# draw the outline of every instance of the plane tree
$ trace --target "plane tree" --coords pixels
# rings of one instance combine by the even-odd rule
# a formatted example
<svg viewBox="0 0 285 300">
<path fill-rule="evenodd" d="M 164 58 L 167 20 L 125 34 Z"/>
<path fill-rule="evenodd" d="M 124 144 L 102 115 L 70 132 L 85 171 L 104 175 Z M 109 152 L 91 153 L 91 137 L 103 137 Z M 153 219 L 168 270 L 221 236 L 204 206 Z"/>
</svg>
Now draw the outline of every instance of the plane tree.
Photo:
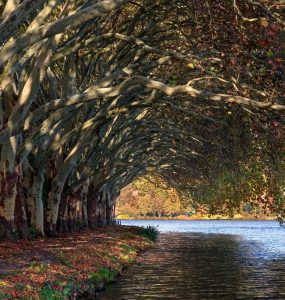
<svg viewBox="0 0 285 300">
<path fill-rule="evenodd" d="M 284 98 L 282 91 L 283 85 L 284 48 L 278 46 L 284 37 L 283 5 L 257 1 L 207 1 L 185 0 L 167 1 L 89 0 L 81 1 L 65 0 L 34 1 L 6 0 L 1 7 L 0 41 L 1 128 L 0 137 L 1 156 L 0 163 L 0 238 L 12 238 L 16 231 L 25 238 L 31 225 L 41 235 L 53 235 L 60 231 L 70 231 L 86 226 L 103 226 L 112 223 L 112 208 L 121 189 L 138 177 L 147 174 L 157 174 L 182 194 L 187 194 L 195 181 L 210 182 L 211 176 L 227 167 L 237 174 L 240 161 L 256 151 L 274 153 L 280 167 L 283 163 L 282 150 Z M 282 178 L 279 171 L 274 178 L 279 188 Z M 266 143 L 273 131 L 275 136 L 271 143 Z"/>
</svg>

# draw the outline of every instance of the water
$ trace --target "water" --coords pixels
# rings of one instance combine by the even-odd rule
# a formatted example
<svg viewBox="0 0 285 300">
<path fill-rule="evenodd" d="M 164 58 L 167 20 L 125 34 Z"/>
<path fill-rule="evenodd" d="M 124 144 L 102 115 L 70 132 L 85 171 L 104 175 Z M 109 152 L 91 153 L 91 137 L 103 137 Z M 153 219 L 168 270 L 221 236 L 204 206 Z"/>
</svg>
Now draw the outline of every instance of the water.
<svg viewBox="0 0 285 300">
<path fill-rule="evenodd" d="M 279 223 L 275 221 L 264 221 L 230 220 L 195 220 L 191 221 L 163 220 L 162 221 L 156 220 L 123 220 L 121 225 L 149 226 L 148 225 L 157 227 L 161 233 L 193 232 L 198 233 L 228 234 L 231 235 L 238 236 L 242 239 L 259 242 L 263 249 L 271 253 L 275 256 L 279 254 L 285 254 L 285 228 L 280 227 Z"/>
<path fill-rule="evenodd" d="M 239 299 L 249 300 L 256 299 L 285 300 L 285 230 L 273 221 L 147 221 L 123 221 L 122 224 L 144 226 L 150 225 L 157 226 L 161 233 L 154 250 L 149 251 L 144 254 L 141 262 L 134 265 L 120 278 L 116 284 L 109 286 L 100 299 L 104 300 L 171 299 L 211 300 L 226 299 L 230 300 Z"/>
</svg>

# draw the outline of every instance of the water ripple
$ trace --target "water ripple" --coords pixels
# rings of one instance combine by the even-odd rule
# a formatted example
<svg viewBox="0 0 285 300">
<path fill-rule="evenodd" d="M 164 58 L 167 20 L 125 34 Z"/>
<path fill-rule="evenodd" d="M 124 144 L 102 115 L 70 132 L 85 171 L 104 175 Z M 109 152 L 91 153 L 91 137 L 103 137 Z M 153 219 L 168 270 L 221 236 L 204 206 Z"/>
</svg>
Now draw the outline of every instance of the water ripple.
<svg viewBox="0 0 285 300">
<path fill-rule="evenodd" d="M 174 299 L 212 300 L 225 299 L 231 300 L 238 299 L 250 300 L 255 299 L 285 300 L 285 255 L 273 255 L 264 248 L 262 243 L 257 240 L 245 239 L 242 235 L 203 233 L 191 233 L 169 233 L 161 234 L 155 249 L 144 254 L 143 261 L 133 266 L 113 285 L 108 287 L 106 292 L 102 295 L 101 300 L 107 300 Z"/>
</svg>

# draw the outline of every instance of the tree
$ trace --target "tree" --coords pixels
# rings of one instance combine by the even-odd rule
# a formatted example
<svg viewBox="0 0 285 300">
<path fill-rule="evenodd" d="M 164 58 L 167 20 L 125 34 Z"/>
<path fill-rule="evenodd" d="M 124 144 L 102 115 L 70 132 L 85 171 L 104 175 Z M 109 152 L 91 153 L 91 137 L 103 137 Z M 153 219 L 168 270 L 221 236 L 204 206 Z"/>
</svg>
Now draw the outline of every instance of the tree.
<svg viewBox="0 0 285 300">
<path fill-rule="evenodd" d="M 233 1 L 219 0 L 202 2 L 197 0 L 156 1 L 142 0 L 135 2 L 126 0 L 80 1 L 69 0 L 21 1 L 8 0 L 1 4 L 0 49 L 1 119 L 0 146 L 1 150 L 0 169 L 0 239 L 12 238 L 16 231 L 25 237 L 31 225 L 41 234 L 53 235 L 60 231 L 70 231 L 86 226 L 103 226 L 112 222 L 112 208 L 121 190 L 135 179 L 148 174 L 160 177 L 182 195 L 191 194 L 198 183 L 209 182 L 213 174 L 220 174 L 226 168 L 237 174 L 242 154 L 245 159 L 257 151 L 259 155 L 266 153 L 274 158 L 268 165 L 270 176 L 268 190 L 274 187 L 279 213 L 283 211 L 282 196 L 284 183 L 279 169 L 275 173 L 275 165 L 282 166 L 284 161 L 282 149 L 284 115 L 283 47 L 278 47 L 284 36 L 283 4 L 269 4 L 265 1 Z M 278 143 L 268 142 L 273 131 Z M 241 128 L 243 136 L 237 133 Z"/>
</svg>

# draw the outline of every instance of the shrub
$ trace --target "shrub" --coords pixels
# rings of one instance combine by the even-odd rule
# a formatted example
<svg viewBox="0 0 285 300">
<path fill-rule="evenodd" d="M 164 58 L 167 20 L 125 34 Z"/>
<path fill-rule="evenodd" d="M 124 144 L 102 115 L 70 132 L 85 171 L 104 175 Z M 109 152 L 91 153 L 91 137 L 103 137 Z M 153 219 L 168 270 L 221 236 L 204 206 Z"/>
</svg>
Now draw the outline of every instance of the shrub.
<svg viewBox="0 0 285 300">
<path fill-rule="evenodd" d="M 157 239 L 159 233 L 158 228 L 158 226 L 152 226 L 150 225 L 146 227 L 142 227 L 141 230 L 141 234 L 142 236 L 151 240 L 154 241 Z"/>
</svg>

